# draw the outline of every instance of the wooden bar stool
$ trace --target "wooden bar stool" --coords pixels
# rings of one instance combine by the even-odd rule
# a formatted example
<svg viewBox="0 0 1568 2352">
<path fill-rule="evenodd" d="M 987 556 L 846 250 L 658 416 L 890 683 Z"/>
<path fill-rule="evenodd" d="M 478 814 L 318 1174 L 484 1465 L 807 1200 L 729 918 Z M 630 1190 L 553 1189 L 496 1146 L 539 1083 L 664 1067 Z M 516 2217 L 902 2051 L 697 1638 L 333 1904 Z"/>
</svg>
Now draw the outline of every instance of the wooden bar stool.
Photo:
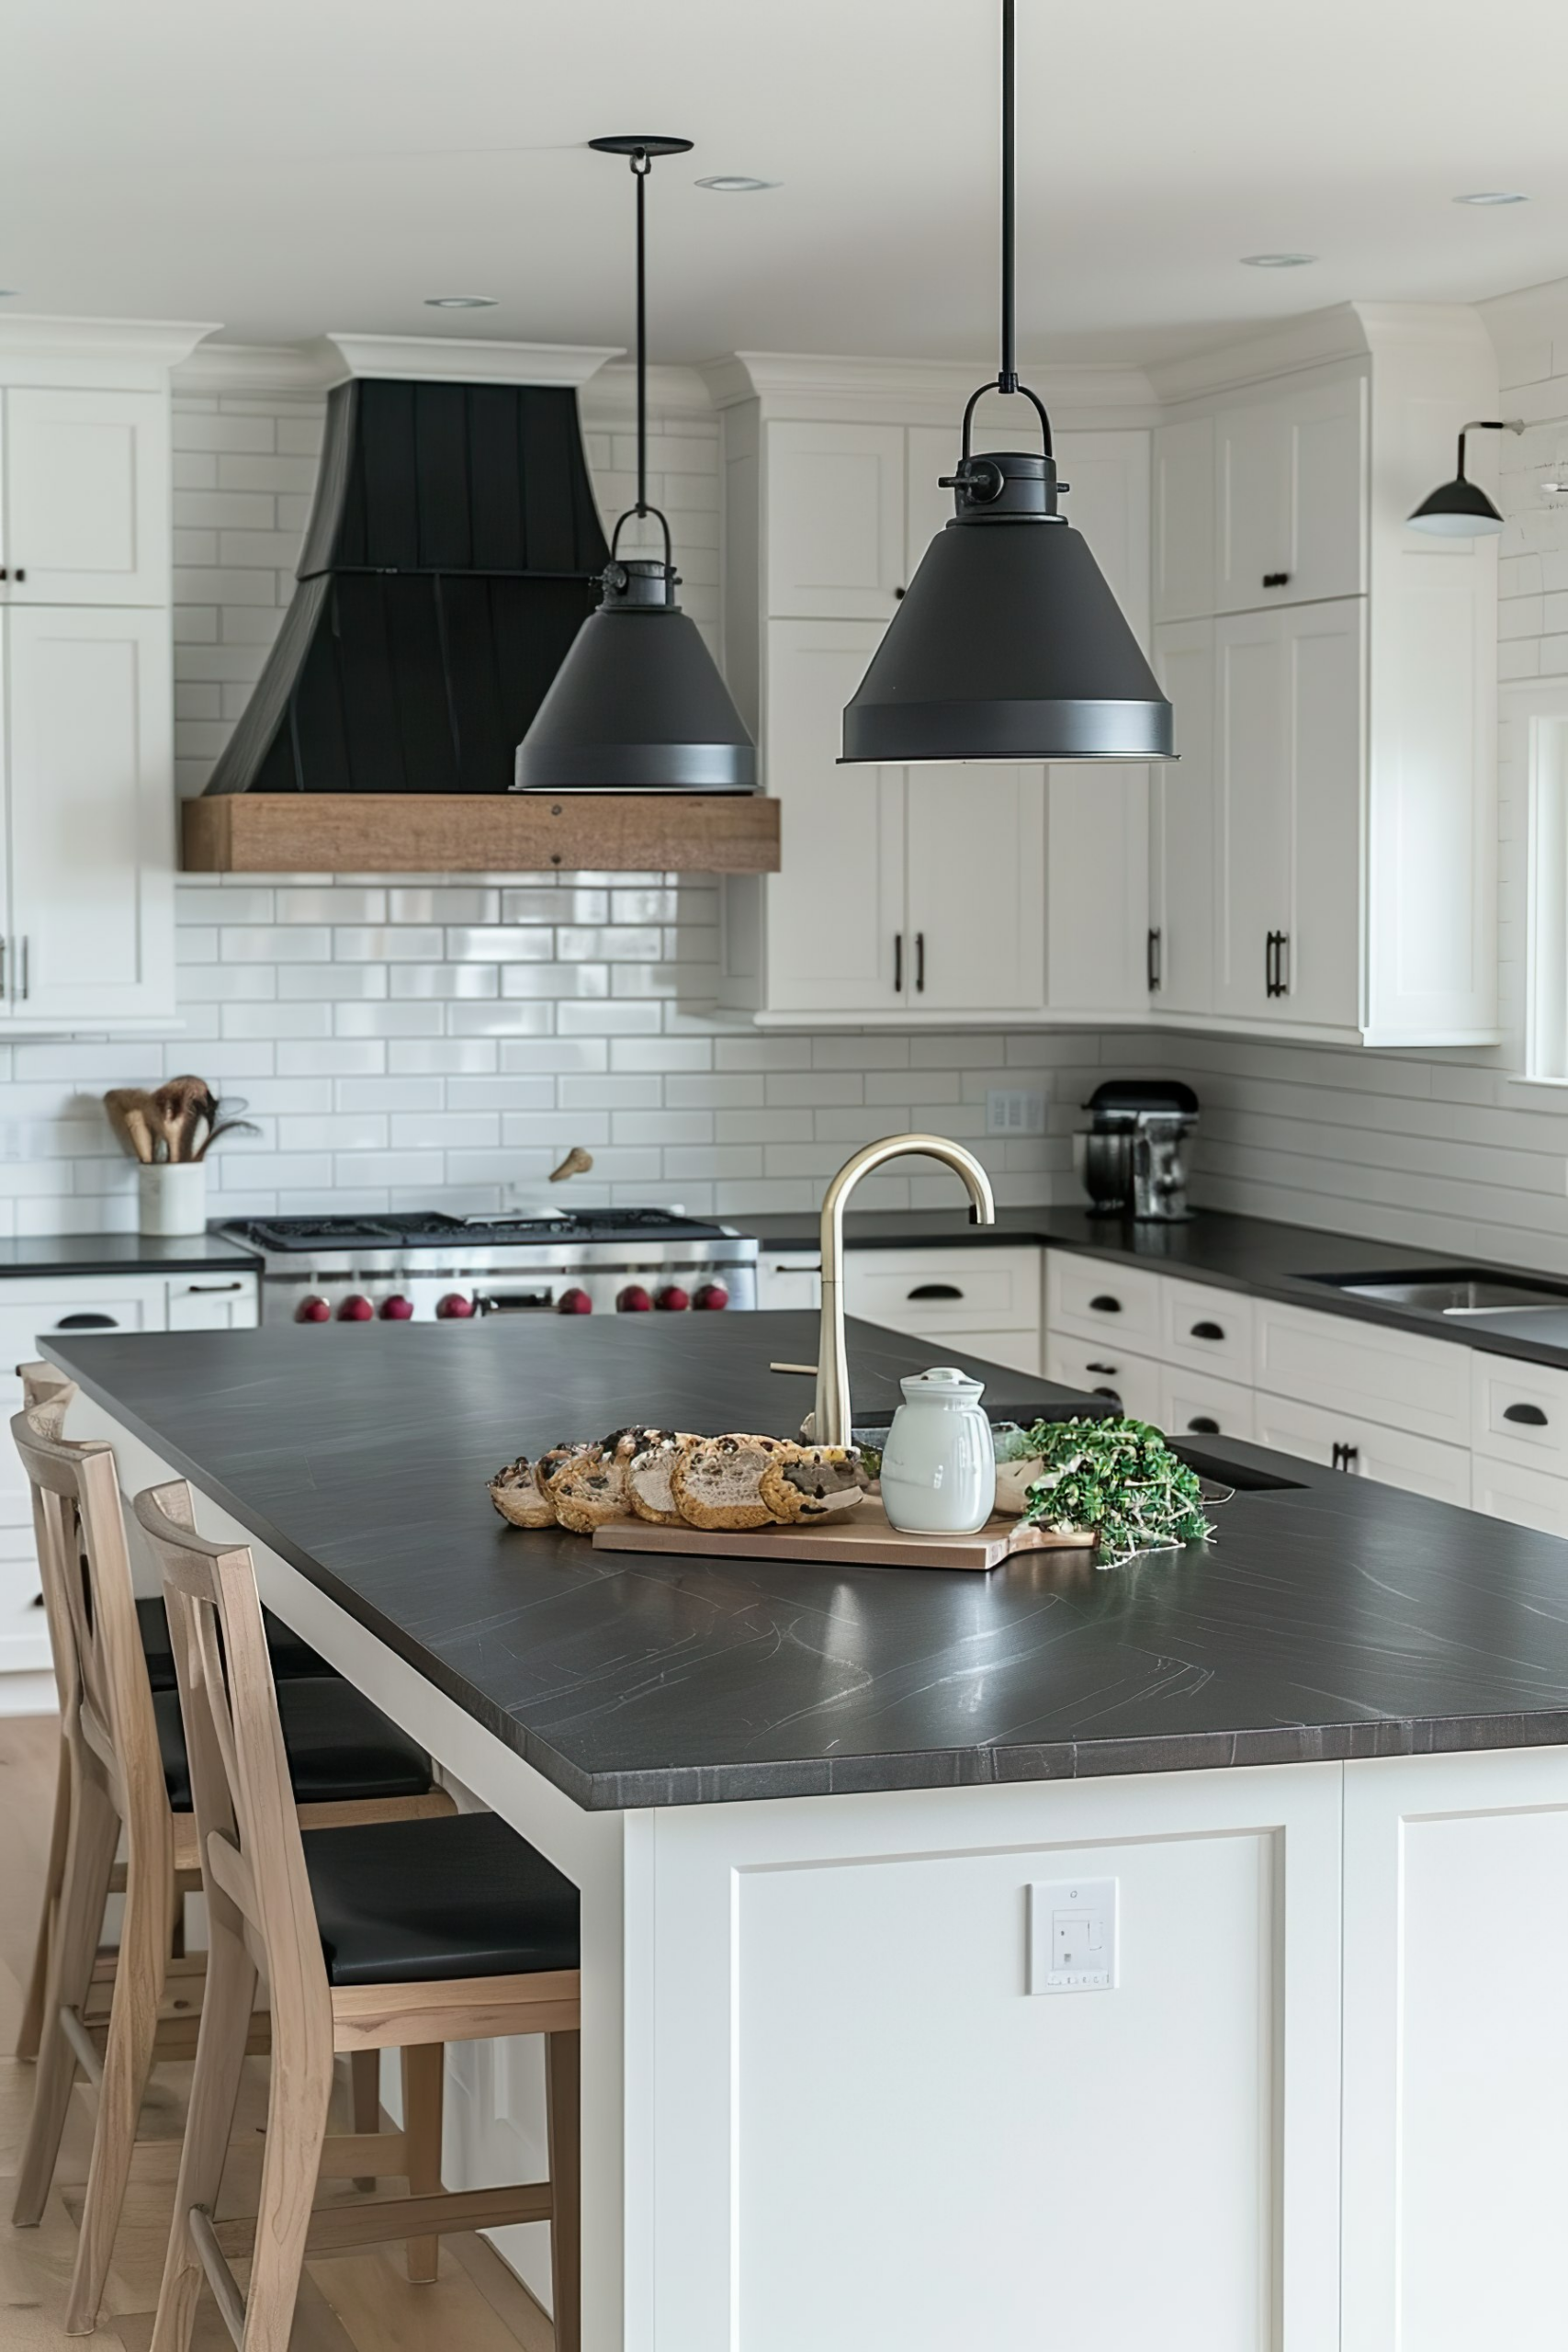
<svg viewBox="0 0 1568 2352">
<path fill-rule="evenodd" d="M 132 1508 L 164 1569 L 194 1791 L 211 1935 L 207 1989 L 152 2352 L 187 2352 L 203 2275 L 241 2352 L 286 2352 L 306 2255 L 402 2237 L 412 2278 L 434 2278 L 438 2234 L 547 2218 L 550 2222 L 557 2352 L 580 2352 L 578 1891 L 536 1850 L 488 1813 L 303 1835 L 289 1793 L 280 1719 L 249 1550 L 205 1541 L 195 1532 L 190 1489 L 182 1482 L 138 1495 Z M 536 2032 L 547 2038 L 550 2180 L 527 2186 L 449 2193 L 439 2187 L 439 2115 L 444 2042 Z M 318 2175 L 343 2177 L 325 2135 L 334 2052 L 390 2047 L 403 2051 L 407 2198 L 312 2209 Z M 271 2077 L 259 2206 L 254 2223 L 214 2219 L 258 1970 L 270 1989 Z M 243 2294 L 229 2263 L 248 2254 L 253 2267 Z"/>
<path fill-rule="evenodd" d="M 33 2109 L 17 2178 L 13 2220 L 23 2228 L 39 2222 L 50 2190 L 77 2066 L 99 2086 L 98 2109 L 66 2322 L 67 2333 L 86 2334 L 95 2326 L 121 2210 L 148 2073 L 155 2057 L 191 2054 L 190 2029 L 202 1985 L 199 1962 L 171 1962 L 171 1931 L 179 1877 L 198 1864 L 177 1692 L 152 1693 L 141 1639 L 113 1451 L 106 1442 L 69 1443 L 58 1432 L 69 1397 L 58 1394 L 12 1419 L 11 1430 L 32 1487 L 40 1571 L 62 1697 L 62 1741 L 69 1756 L 67 1834 L 49 1951 Z M 430 1758 L 343 1679 L 288 1683 L 290 1767 L 310 1819 L 324 1826 L 454 1814 L 450 1796 L 432 1787 Z M 118 1955 L 107 1978 L 98 1974 L 97 1946 L 120 1837 L 125 1838 L 125 1912 Z"/>
</svg>

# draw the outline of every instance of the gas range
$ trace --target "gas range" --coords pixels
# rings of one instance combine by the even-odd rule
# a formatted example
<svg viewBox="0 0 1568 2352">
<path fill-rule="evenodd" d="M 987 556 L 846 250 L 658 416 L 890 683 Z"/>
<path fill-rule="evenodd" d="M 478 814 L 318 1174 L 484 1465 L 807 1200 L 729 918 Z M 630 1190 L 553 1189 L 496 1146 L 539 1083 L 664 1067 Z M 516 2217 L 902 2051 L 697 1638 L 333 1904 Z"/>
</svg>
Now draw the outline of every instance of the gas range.
<svg viewBox="0 0 1568 2352">
<path fill-rule="evenodd" d="M 260 1253 L 263 1321 L 468 1320 L 492 1314 L 706 1311 L 755 1308 L 757 1242 L 723 1225 L 660 1210 L 586 1209 L 555 1216 L 456 1216 L 437 1212 L 362 1216 L 277 1216 L 232 1221 L 218 1230 Z"/>
</svg>

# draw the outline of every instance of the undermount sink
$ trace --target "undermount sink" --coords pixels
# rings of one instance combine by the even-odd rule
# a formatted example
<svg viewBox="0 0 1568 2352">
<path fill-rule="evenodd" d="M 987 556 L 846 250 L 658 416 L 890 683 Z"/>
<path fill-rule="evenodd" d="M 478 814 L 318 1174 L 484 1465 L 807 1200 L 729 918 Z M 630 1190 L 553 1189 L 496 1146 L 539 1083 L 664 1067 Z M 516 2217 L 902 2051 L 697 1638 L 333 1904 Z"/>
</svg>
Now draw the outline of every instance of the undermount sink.
<svg viewBox="0 0 1568 2352">
<path fill-rule="evenodd" d="M 1560 1310 L 1568 1305 L 1568 1290 L 1483 1272 L 1461 1270 L 1450 1273 L 1417 1274 L 1393 1278 L 1315 1276 L 1309 1278 L 1345 1295 L 1410 1311 L 1455 1317 Z"/>
</svg>

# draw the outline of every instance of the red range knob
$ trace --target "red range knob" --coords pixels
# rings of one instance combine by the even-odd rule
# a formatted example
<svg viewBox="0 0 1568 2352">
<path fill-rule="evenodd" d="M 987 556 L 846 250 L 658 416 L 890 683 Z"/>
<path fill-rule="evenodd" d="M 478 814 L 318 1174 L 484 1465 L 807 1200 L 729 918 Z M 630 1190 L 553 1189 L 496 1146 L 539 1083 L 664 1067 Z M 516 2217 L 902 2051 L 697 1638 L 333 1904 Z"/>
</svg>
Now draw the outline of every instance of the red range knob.
<svg viewBox="0 0 1568 2352">
<path fill-rule="evenodd" d="M 716 1283 L 707 1283 L 699 1286 L 691 1303 L 694 1309 L 715 1311 L 723 1309 L 728 1306 L 729 1294 L 722 1284 Z"/>
<path fill-rule="evenodd" d="M 587 1315 L 592 1312 L 592 1302 L 588 1293 L 582 1288 L 574 1286 L 564 1291 L 557 1302 L 557 1312 L 568 1315 Z"/>
<path fill-rule="evenodd" d="M 403 1295 L 393 1295 L 383 1302 L 380 1308 L 380 1316 L 385 1319 L 399 1320 L 411 1319 L 414 1312 L 412 1301 Z"/>
<path fill-rule="evenodd" d="M 463 1294 L 454 1293 L 446 1295 L 438 1301 L 435 1311 L 439 1319 L 464 1319 L 473 1317 L 475 1310 L 472 1296 Z"/>
<path fill-rule="evenodd" d="M 617 1296 L 616 1306 L 618 1312 L 643 1312 L 651 1311 L 653 1302 L 648 1290 L 641 1285 L 633 1283 L 624 1287 Z"/>
<path fill-rule="evenodd" d="M 319 1323 L 331 1319 L 332 1311 L 328 1300 L 318 1295 L 310 1295 L 301 1301 L 296 1311 L 295 1319 L 301 1322 Z"/>
<path fill-rule="evenodd" d="M 374 1319 L 375 1309 L 369 1298 L 362 1295 L 352 1295 L 343 1300 L 337 1310 L 338 1319 L 353 1321 L 364 1321 Z"/>
<path fill-rule="evenodd" d="M 656 1295 L 655 1305 L 658 1309 L 663 1311 L 684 1311 L 690 1306 L 691 1301 L 688 1293 L 676 1283 L 663 1286 Z"/>
</svg>

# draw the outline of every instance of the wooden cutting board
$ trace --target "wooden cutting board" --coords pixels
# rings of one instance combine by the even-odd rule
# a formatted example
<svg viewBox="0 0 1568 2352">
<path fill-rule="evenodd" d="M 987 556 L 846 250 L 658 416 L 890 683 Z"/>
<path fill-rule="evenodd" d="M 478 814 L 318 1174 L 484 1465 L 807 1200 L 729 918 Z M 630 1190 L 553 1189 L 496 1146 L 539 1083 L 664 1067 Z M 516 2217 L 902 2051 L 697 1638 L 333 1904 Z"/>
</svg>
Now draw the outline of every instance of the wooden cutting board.
<svg viewBox="0 0 1568 2352">
<path fill-rule="evenodd" d="M 806 1560 L 825 1564 L 987 1571 L 1016 1553 L 1046 1549 L 1089 1550 L 1095 1540 L 1090 1532 L 1060 1533 L 997 1516 L 973 1535 L 908 1533 L 892 1528 L 879 1498 L 869 1498 L 849 1517 L 807 1524 L 770 1526 L 746 1531 L 724 1531 L 659 1525 L 630 1517 L 597 1527 L 592 1539 L 595 1549 L 631 1553 Z"/>
</svg>

